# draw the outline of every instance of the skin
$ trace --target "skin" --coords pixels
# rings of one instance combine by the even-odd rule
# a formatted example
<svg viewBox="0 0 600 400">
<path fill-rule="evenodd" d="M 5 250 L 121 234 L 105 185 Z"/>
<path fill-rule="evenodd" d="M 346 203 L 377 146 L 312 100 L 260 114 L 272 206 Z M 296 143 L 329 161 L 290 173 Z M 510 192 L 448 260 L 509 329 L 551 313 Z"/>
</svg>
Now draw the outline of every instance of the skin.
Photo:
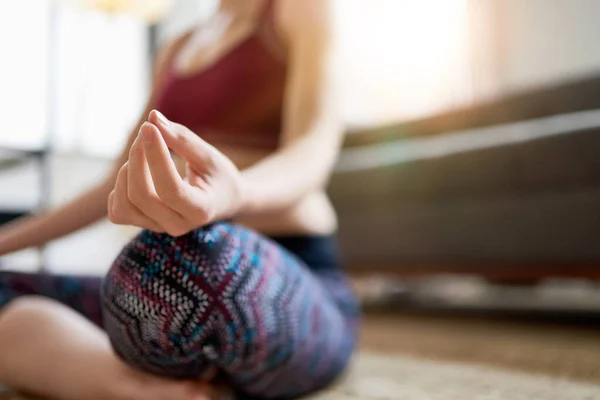
<svg viewBox="0 0 600 400">
<path fill-rule="evenodd" d="M 216 390 L 207 383 L 173 381 L 144 374 L 125 365 L 113 353 L 106 335 L 84 318 L 58 303 L 35 297 L 24 297 L 11 303 L 0 315 L 0 348 L 2 352 L 0 359 L 0 380 L 14 388 L 46 398 L 66 400 L 103 400 L 107 399 L 124 400 L 162 400 L 166 399 L 181 400 L 206 400 L 219 398 Z"/>
<path fill-rule="evenodd" d="M 108 216 L 114 223 L 131 225 L 169 233 L 176 236 L 216 220 L 230 218 L 266 234 L 328 234 L 336 229 L 335 214 L 324 192 L 324 187 L 338 154 L 343 130 L 338 116 L 335 83 L 330 61 L 332 50 L 330 0 L 279 0 L 275 14 L 276 28 L 289 56 L 281 146 L 272 153 L 207 143 L 184 126 L 161 118 L 161 114 L 153 110 L 154 94 L 150 96 L 145 110 L 111 173 L 95 187 L 69 203 L 45 214 L 15 222 L 0 230 L 0 255 L 44 243 L 75 231 Z M 105 334 L 78 315 L 59 304 L 40 298 L 24 298 L 9 304 L 0 314 L 0 381 L 17 388 L 52 398 L 68 400 L 73 399 L 202 399 L 215 398 L 214 390 L 201 382 L 174 382 L 140 373 L 124 365 L 113 353 Z M 198 41 L 191 40 L 182 47 L 177 40 L 166 46 L 155 62 L 154 87 L 159 85 L 165 69 L 165 60 L 175 59 L 182 72 L 193 73 L 220 56 L 254 30 L 263 0 L 223 0 L 219 14 L 231 17 L 229 26 L 218 41 L 209 47 L 194 47 Z M 168 147 L 185 161 L 187 174 L 182 178 L 169 154 Z"/>
</svg>

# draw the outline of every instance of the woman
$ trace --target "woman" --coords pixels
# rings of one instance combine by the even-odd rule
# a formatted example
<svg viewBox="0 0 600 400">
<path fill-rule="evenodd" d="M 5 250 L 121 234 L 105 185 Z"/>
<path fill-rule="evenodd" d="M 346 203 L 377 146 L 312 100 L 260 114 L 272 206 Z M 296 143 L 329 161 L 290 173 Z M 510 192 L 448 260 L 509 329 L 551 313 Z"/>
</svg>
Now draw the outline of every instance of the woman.
<svg viewBox="0 0 600 400">
<path fill-rule="evenodd" d="M 357 305 L 339 267 L 332 235 L 336 229 L 335 214 L 323 190 L 339 150 L 343 129 L 337 108 L 336 85 L 331 66 L 332 46 L 330 1 L 260 0 L 222 0 L 219 11 L 209 23 L 171 42 L 156 59 L 153 90 L 147 108 L 110 176 L 84 195 L 55 211 L 11 224 L 0 232 L 0 254 L 39 244 L 74 231 L 108 215 L 112 222 L 145 228 L 119 255 L 103 284 L 95 278 L 0 274 L 0 381 L 17 388 L 60 399 L 208 398 L 213 382 L 222 382 L 243 396 L 266 398 L 293 398 L 323 388 L 336 378 L 346 366 L 356 338 Z M 48 296 L 83 313 L 89 320 L 102 327 L 106 334 L 58 302 L 26 294 Z M 184 159 L 187 166 L 182 178 L 170 156 L 170 151 Z"/>
</svg>

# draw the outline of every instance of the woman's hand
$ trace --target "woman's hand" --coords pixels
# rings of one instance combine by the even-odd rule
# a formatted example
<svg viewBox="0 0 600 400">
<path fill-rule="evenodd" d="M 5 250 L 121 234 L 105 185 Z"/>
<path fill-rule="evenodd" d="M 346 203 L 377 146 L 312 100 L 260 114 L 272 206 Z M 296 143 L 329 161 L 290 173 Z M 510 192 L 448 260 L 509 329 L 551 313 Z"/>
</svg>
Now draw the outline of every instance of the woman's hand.
<svg viewBox="0 0 600 400">
<path fill-rule="evenodd" d="M 115 186 L 108 199 L 108 209 L 109 219 L 115 224 L 132 225 L 149 229 L 156 232 L 166 232 L 173 236 L 180 236 L 192 230 L 216 221 L 232 217 L 239 211 L 243 203 L 243 186 L 241 173 L 228 158 L 184 126 L 170 121 L 157 111 L 152 111 L 147 122 L 142 125 L 137 138 L 131 148 L 128 160 L 119 172 Z M 185 160 L 187 167 L 185 179 L 181 177 L 170 155 L 169 148 Z"/>
</svg>

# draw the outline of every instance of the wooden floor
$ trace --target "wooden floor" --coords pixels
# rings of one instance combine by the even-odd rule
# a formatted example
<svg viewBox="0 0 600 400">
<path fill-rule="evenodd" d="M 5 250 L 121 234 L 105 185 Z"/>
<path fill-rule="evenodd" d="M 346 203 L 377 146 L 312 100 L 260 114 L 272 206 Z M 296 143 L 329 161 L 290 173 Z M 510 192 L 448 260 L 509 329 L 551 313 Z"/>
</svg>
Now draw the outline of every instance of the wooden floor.
<svg viewBox="0 0 600 400">
<path fill-rule="evenodd" d="M 566 381 L 597 385 L 600 394 L 600 337 L 597 325 L 531 321 L 481 316 L 456 316 L 427 313 L 388 311 L 368 313 L 365 318 L 360 343 L 359 363 L 371 363 L 371 370 L 376 368 L 377 359 L 369 358 L 368 354 L 379 354 L 404 360 L 413 359 L 425 362 L 440 362 L 443 366 L 447 362 L 470 366 L 482 365 L 513 373 L 524 373 L 548 377 L 556 377 Z M 15 400 L 20 398 L 0 395 L 0 400 Z M 361 399 L 372 399 L 368 396 L 346 398 Z M 325 395 L 324 399 L 338 399 L 337 394 L 332 398 Z M 388 399 L 397 398 L 392 393 Z"/>
<path fill-rule="evenodd" d="M 428 359 L 481 364 L 513 370 L 523 371 L 600 384 L 600 326 L 593 324 L 576 324 L 572 321 L 554 322 L 527 321 L 522 319 L 512 320 L 506 317 L 464 316 L 456 316 L 427 313 L 374 313 L 366 317 L 361 340 L 361 348 L 388 354 L 405 355 Z"/>
</svg>

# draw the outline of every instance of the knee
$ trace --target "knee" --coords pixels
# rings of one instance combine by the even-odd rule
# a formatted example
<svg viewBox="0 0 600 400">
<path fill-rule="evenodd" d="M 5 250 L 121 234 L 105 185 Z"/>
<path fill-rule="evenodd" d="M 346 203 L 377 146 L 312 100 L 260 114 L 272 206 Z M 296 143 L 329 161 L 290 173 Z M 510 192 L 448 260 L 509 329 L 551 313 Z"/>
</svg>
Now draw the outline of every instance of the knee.
<svg viewBox="0 0 600 400">
<path fill-rule="evenodd" d="M 12 301 L 0 311 L 0 319 L 4 326 L 8 320 L 17 322 L 35 319 L 43 318 L 50 313 L 55 313 L 58 306 L 52 301 L 39 296 L 23 296 Z"/>
<path fill-rule="evenodd" d="M 224 244 L 228 239 L 223 226 L 213 226 L 194 231 L 177 238 L 168 235 L 144 231 L 130 242 L 123 250 L 114 263 L 103 285 L 103 304 L 105 328 L 117 353 L 130 364 L 148 371 L 180 377 L 201 373 L 206 364 L 201 351 L 211 335 L 210 310 L 220 298 L 215 283 L 211 281 L 210 272 L 216 261 L 221 256 Z"/>
<path fill-rule="evenodd" d="M 119 257 L 130 257 L 134 254 L 143 256 L 158 255 L 162 256 L 173 255 L 177 251 L 182 252 L 197 253 L 203 250 L 212 248 L 217 244 L 227 239 L 227 235 L 232 229 L 231 224 L 223 223 L 217 223 L 191 231 L 183 235 L 175 237 L 165 233 L 158 233 L 147 230 L 143 230 L 124 247 Z"/>
<path fill-rule="evenodd" d="M 203 285 L 202 278 L 207 279 L 207 274 L 216 272 L 217 267 L 223 267 L 225 263 L 239 248 L 239 228 L 226 223 L 220 223 L 198 229 L 179 237 L 144 230 L 129 243 L 121 252 L 113 264 L 109 272 L 109 282 L 126 279 L 129 287 L 136 286 L 153 287 L 165 285 L 180 289 L 189 288 L 196 284 Z M 214 274 L 215 279 L 222 274 Z M 168 292 L 172 295 L 176 292 Z"/>
<path fill-rule="evenodd" d="M 25 333 L 43 331 L 55 323 L 56 319 L 65 318 L 65 307 L 51 300 L 36 296 L 24 296 L 12 301 L 0 311 L 0 347 L 5 349 L 12 348 L 2 345 L 5 343 L 16 343 L 15 339 L 22 338 Z"/>
<path fill-rule="evenodd" d="M 167 234 L 153 232 L 144 230 L 128 243 L 119 254 L 109 271 L 108 283 L 122 280 L 126 280 L 130 289 L 142 287 L 150 288 L 161 284 L 172 286 L 188 286 L 190 276 L 204 276 L 204 272 L 211 270 L 222 255 L 231 239 L 227 234 L 227 224 L 219 224 L 195 230 L 179 237 L 174 237 Z"/>
</svg>

